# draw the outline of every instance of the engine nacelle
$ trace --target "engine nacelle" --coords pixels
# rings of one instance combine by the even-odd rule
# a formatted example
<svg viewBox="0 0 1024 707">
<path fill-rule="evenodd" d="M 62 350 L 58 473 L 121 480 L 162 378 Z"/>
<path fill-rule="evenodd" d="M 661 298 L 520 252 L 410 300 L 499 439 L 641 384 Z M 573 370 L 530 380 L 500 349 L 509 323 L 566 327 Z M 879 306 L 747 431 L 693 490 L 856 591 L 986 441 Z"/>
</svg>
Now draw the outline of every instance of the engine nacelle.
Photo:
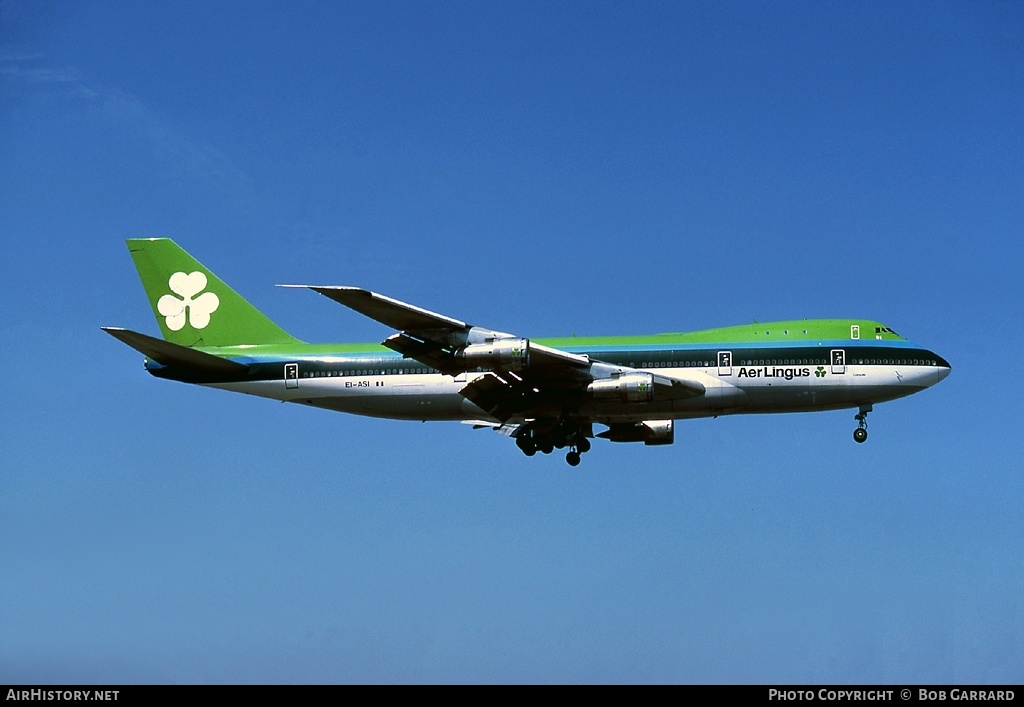
<svg viewBox="0 0 1024 707">
<path fill-rule="evenodd" d="M 529 339 L 501 339 L 485 344 L 473 344 L 466 347 L 456 355 L 470 367 L 481 367 L 487 369 L 498 369 L 510 371 L 520 371 L 526 369 L 529 364 Z"/>
<path fill-rule="evenodd" d="M 654 389 L 653 374 L 638 372 L 636 373 L 624 374 L 614 378 L 595 380 L 588 385 L 587 390 L 597 400 L 620 401 L 630 403 L 639 403 L 650 402 L 653 398 Z"/>
<path fill-rule="evenodd" d="M 652 420 L 630 424 L 619 424 L 611 425 L 609 429 L 596 435 L 614 442 L 642 442 L 647 446 L 668 445 L 674 443 L 674 420 Z"/>
</svg>

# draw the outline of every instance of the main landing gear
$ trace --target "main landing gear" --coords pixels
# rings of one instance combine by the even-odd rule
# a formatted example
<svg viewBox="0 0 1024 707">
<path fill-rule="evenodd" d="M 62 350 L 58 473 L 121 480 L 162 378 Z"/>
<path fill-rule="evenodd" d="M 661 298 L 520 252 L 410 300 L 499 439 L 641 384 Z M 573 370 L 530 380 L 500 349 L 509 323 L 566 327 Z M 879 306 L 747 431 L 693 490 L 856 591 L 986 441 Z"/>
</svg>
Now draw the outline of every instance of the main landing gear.
<svg viewBox="0 0 1024 707">
<path fill-rule="evenodd" d="M 860 406 L 859 412 L 855 417 L 855 419 L 858 423 L 858 428 L 854 430 L 853 436 L 855 441 L 858 443 L 862 443 L 866 441 L 868 436 L 866 419 L 869 412 L 872 411 L 872 404 Z"/>
<path fill-rule="evenodd" d="M 578 425 L 565 421 L 556 424 L 546 427 L 535 422 L 527 425 L 520 429 L 515 439 L 517 446 L 526 456 L 533 456 L 539 451 L 544 454 L 551 454 L 555 448 L 562 449 L 568 447 L 566 462 L 573 467 L 580 465 L 581 455 L 590 450 L 592 445 L 584 432 Z"/>
</svg>

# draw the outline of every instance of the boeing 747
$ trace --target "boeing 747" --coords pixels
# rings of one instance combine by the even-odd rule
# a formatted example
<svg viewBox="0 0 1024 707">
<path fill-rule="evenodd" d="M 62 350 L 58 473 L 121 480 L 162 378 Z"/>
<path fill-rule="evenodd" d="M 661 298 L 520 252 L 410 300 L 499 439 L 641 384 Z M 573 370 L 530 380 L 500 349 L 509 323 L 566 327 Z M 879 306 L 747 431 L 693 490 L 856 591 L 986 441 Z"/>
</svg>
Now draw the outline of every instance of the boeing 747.
<svg viewBox="0 0 1024 707">
<path fill-rule="evenodd" d="M 292 337 L 168 238 L 129 239 L 127 243 L 163 338 L 106 326 L 103 330 L 145 355 L 145 368 L 156 377 L 361 415 L 412 420 L 456 420 L 495 429 L 512 438 L 526 456 L 566 449 L 566 462 L 576 467 L 594 438 L 658 445 L 673 443 L 675 420 L 734 414 L 798 412 L 856 409 L 854 438 L 859 444 L 867 440 L 867 415 L 874 405 L 919 392 L 946 378 L 951 365 L 940 356 L 901 337 L 882 323 L 857 319 L 801 320 L 734 326 L 696 332 L 637 336 L 531 339 L 474 325 L 360 288 L 339 286 L 285 285 L 312 290 L 396 331 L 379 344 L 309 344 Z"/>
</svg>

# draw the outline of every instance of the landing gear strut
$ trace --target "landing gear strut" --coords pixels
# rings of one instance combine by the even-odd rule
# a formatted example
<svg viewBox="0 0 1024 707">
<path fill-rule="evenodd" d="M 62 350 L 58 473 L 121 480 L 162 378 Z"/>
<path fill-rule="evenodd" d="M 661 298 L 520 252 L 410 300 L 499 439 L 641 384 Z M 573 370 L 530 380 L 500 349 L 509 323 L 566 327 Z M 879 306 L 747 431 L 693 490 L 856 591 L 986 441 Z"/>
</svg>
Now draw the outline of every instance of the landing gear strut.
<svg viewBox="0 0 1024 707">
<path fill-rule="evenodd" d="M 566 455 L 566 461 L 570 466 L 574 467 L 579 465 L 581 460 L 581 455 L 585 453 L 591 449 L 591 444 L 589 440 L 582 432 L 578 432 L 572 439 L 572 446 L 570 450 Z"/>
<path fill-rule="evenodd" d="M 872 406 L 869 404 L 860 407 L 859 412 L 855 417 L 855 419 L 858 423 L 858 428 L 854 430 L 853 436 L 855 441 L 858 443 L 862 443 L 866 441 L 868 436 L 866 418 L 867 420 L 867 414 L 872 410 Z"/>
</svg>

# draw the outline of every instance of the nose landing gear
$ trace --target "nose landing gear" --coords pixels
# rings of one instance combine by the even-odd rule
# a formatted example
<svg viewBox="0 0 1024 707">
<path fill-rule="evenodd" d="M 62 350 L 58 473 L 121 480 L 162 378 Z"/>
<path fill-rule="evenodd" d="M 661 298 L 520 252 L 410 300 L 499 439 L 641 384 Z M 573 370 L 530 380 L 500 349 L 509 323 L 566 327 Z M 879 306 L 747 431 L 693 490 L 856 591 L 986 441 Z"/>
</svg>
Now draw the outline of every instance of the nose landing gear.
<svg viewBox="0 0 1024 707">
<path fill-rule="evenodd" d="M 866 419 L 869 412 L 872 411 L 872 406 L 869 404 L 860 407 L 859 412 L 855 417 L 855 419 L 858 423 L 858 428 L 854 430 L 853 436 L 855 441 L 858 443 L 862 443 L 866 441 L 868 436 Z"/>
</svg>

